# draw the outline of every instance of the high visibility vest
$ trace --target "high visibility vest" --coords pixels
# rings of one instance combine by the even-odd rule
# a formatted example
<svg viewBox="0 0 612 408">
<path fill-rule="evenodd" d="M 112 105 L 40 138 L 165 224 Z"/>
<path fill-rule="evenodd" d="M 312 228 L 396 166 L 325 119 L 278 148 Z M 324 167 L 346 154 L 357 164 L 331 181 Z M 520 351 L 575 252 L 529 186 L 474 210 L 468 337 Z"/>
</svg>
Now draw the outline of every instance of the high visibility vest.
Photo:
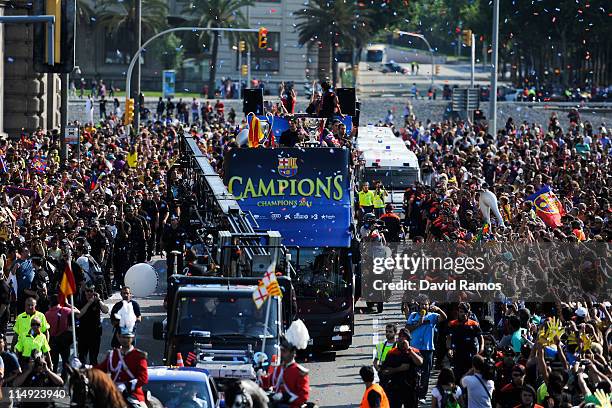
<svg viewBox="0 0 612 408">
<path fill-rule="evenodd" d="M 373 206 L 374 194 L 371 190 L 366 191 L 368 192 L 361 191 L 360 190 L 358 194 L 359 200 L 359 205 L 368 207 L 369 206 Z"/>
<path fill-rule="evenodd" d="M 360 406 L 360 408 L 370 408 L 367 397 L 370 391 L 373 390 L 381 395 L 380 408 L 390 408 L 389 402 L 384 390 L 379 384 L 374 383 L 369 387 L 368 387 L 364 393 Z"/>
<path fill-rule="evenodd" d="M 384 208 L 385 204 L 385 199 L 386 191 L 381 189 L 379 193 L 374 193 L 373 204 L 375 209 L 376 208 Z"/>
<path fill-rule="evenodd" d="M 387 354 L 395 345 L 395 343 L 388 344 L 386 340 L 383 342 L 379 343 L 376 346 L 376 357 L 379 362 L 379 364 L 384 362 L 386 358 Z"/>
</svg>

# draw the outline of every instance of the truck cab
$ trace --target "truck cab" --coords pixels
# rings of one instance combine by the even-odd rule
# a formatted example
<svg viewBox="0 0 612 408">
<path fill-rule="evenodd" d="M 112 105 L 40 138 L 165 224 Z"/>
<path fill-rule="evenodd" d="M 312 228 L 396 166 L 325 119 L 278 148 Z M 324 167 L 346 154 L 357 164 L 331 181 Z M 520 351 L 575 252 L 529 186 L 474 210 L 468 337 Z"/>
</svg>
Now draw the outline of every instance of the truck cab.
<svg viewBox="0 0 612 408">
<path fill-rule="evenodd" d="M 253 300 L 253 293 L 257 286 L 259 278 L 234 278 L 200 277 L 173 275 L 170 280 L 167 303 L 167 315 L 166 324 L 159 322 L 154 325 L 154 339 L 165 340 L 165 352 L 166 364 L 175 365 L 179 352 L 185 361 L 192 352 L 198 367 L 207 369 L 213 377 L 248 378 L 253 377 L 254 353 L 264 352 L 268 362 L 279 355 L 280 338 L 286 326 L 291 323 L 293 294 L 290 279 L 283 277 L 278 277 L 279 284 L 284 294 L 283 298 L 270 297 L 262 307 L 257 308 Z"/>
</svg>

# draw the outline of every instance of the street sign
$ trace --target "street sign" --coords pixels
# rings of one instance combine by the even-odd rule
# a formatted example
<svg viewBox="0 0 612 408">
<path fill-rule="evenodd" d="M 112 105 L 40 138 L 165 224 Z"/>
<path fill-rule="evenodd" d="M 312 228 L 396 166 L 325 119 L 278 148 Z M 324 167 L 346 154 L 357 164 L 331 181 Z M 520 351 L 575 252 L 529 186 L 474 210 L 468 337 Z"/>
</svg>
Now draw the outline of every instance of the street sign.
<svg viewBox="0 0 612 408">
<path fill-rule="evenodd" d="M 452 91 L 452 110 L 457 112 L 466 111 L 470 111 L 479 109 L 479 99 L 480 93 L 478 88 L 454 88 Z"/>
<path fill-rule="evenodd" d="M 176 74 L 176 70 L 164 70 L 162 78 L 162 88 L 163 98 L 173 97 L 175 94 Z"/>
<path fill-rule="evenodd" d="M 77 145 L 78 145 L 80 141 L 79 128 L 77 127 L 66 127 L 65 136 L 65 140 L 66 144 Z"/>
</svg>

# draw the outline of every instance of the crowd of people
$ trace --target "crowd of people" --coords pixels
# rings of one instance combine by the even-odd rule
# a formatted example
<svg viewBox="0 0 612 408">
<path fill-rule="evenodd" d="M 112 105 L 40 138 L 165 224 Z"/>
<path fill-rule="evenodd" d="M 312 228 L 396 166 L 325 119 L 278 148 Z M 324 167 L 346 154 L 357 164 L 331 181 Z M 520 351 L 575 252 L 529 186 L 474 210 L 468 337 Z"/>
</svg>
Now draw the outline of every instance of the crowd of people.
<svg viewBox="0 0 612 408">
<path fill-rule="evenodd" d="M 104 300 L 121 288 L 124 302 L 132 302 L 123 278 L 130 265 L 150 260 L 154 255 L 182 250 L 180 192 L 167 187 L 174 176 L 171 167 L 178 158 L 179 134 L 190 131 L 215 168 L 222 170 L 224 152 L 239 147 L 240 125 L 233 110 L 226 112 L 222 102 L 175 102 L 159 100 L 156 111 L 136 134 L 127 134 L 116 109 L 100 119 L 81 125 L 80 153 L 72 145 L 63 164 L 59 133 L 40 129 L 21 135 L 20 139 L 0 141 L 0 264 L 5 276 L 0 281 L 0 354 L 4 367 L 4 384 L 23 385 L 44 377 L 42 384 L 62 384 L 74 330 L 77 334 L 80 361 L 97 364 L 102 333 L 100 317 L 110 312 Z M 378 205 L 374 217 L 391 226 L 384 231 L 389 240 L 472 242 L 476 239 L 530 243 L 552 241 L 609 243 L 611 238 L 610 217 L 611 160 L 610 139 L 606 127 L 583 122 L 575 113 L 566 120 L 553 115 L 548 124 L 516 123 L 510 118 L 494 140 L 479 123 L 419 120 L 407 113 L 404 123 L 389 124 L 419 158 L 423 181 L 406 191 L 402 223 Z M 470 407 L 561 406 L 598 403 L 599 390 L 610 394 L 611 357 L 610 302 L 587 299 L 557 299 L 551 303 L 527 304 L 515 301 L 503 301 L 492 318 L 484 318 L 475 293 L 460 303 L 432 305 L 424 298 L 406 305 L 406 327 L 387 327 L 387 340 L 377 351 L 374 369 L 363 369 L 362 378 L 372 386 L 376 370 L 386 397 L 372 398 L 371 407 L 387 398 L 390 406 L 413 406 L 430 393 L 435 407 Z M 326 82 L 322 94 L 314 94 L 308 109 L 314 114 L 331 118 L 318 141 L 323 146 L 352 146 L 337 99 Z M 545 222 L 526 198 L 546 186 L 556 195 L 563 211 L 558 226 Z M 498 198 L 502 220 L 485 229 L 478 207 L 478 192 L 484 182 Z M 57 295 L 62 275 L 68 266 L 74 274 L 78 291 L 73 298 L 77 313 L 76 328 L 69 319 L 70 309 Z M 310 139 L 298 121 L 290 120 L 291 126 L 276 143 L 290 147 Z M 278 113 L 292 114 L 295 110 L 295 93 L 287 87 Z M 540 334 L 554 317 L 562 323 L 557 335 L 543 341 Z M 441 368 L 436 388 L 426 388 L 434 365 Z M 609 285 L 609 265 L 599 263 L 602 273 L 597 285 Z M 117 327 L 114 346 L 120 346 L 121 331 Z M 6 342 L 13 326 L 12 345 Z"/>
</svg>

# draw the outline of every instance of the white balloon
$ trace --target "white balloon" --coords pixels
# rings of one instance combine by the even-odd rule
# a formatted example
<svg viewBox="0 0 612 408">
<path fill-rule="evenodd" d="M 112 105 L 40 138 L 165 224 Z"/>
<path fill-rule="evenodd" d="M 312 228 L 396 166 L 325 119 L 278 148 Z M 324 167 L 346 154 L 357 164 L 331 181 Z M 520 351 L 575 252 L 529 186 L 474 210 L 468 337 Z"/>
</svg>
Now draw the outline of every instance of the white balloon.
<svg viewBox="0 0 612 408">
<path fill-rule="evenodd" d="M 129 287 L 133 296 L 140 297 L 146 297 L 154 293 L 157 287 L 159 278 L 157 273 L 153 267 L 146 263 L 138 263 L 129 268 L 124 279 L 125 285 Z"/>
</svg>

